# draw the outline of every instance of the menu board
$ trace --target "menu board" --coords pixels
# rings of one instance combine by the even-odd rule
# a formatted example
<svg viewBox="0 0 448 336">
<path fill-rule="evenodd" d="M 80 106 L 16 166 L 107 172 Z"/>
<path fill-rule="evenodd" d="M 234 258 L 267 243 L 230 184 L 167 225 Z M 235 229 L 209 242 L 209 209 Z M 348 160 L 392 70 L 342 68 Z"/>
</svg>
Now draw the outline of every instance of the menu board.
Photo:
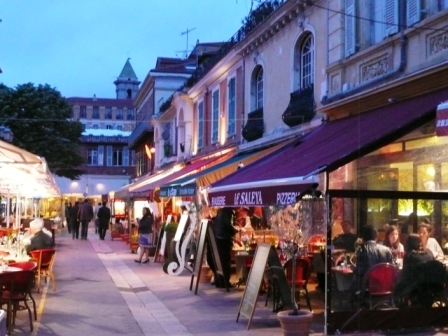
<svg viewBox="0 0 448 336">
<path fill-rule="evenodd" d="M 270 249 L 271 249 L 271 245 L 266 243 L 260 243 L 257 247 L 247 281 L 246 286 L 240 305 L 236 321 L 237 323 L 241 314 L 249 318 L 247 329 L 249 329 L 257 301 L 259 293 L 263 278 L 264 272 L 266 267 Z"/>
<path fill-rule="evenodd" d="M 199 280 L 201 273 L 205 248 L 205 242 L 207 237 L 207 233 L 209 222 L 206 218 L 201 221 L 198 240 L 196 251 L 196 254 L 194 260 L 194 264 L 193 269 L 190 286 L 190 292 L 192 289 L 194 278 L 196 276 L 195 294 L 197 294 Z"/>
</svg>

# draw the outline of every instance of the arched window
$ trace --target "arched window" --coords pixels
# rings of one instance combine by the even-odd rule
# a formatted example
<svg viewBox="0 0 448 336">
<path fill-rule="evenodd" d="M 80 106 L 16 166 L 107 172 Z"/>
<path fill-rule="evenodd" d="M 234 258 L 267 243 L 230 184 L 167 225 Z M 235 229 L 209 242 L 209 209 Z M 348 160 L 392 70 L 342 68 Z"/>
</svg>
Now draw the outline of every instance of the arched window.
<svg viewBox="0 0 448 336">
<path fill-rule="evenodd" d="M 263 89 L 264 91 L 263 84 L 263 67 L 262 69 L 261 66 L 256 75 L 256 95 L 255 99 L 256 105 L 256 109 L 262 108 L 263 106 Z"/>
<path fill-rule="evenodd" d="M 303 41 L 300 52 L 301 52 L 301 88 L 306 87 L 314 83 L 314 39 L 312 34 L 309 34 Z"/>
</svg>

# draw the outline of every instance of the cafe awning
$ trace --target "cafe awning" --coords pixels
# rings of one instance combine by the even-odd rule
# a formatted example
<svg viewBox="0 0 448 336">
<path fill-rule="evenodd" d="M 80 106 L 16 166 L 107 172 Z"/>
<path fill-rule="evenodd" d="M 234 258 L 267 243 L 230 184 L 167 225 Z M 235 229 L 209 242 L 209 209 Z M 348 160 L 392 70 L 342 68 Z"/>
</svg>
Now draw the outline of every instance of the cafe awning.
<svg viewBox="0 0 448 336">
<path fill-rule="evenodd" d="M 223 155 L 215 155 L 193 161 L 190 163 L 186 163 L 182 165 L 178 165 L 163 174 L 159 174 L 156 178 L 151 179 L 145 184 L 137 188 L 130 188 L 130 193 L 131 197 L 143 195 L 149 196 L 155 189 L 175 179 L 184 177 L 188 175 L 193 174 L 203 169 L 207 168 L 210 164 L 220 162 L 227 159 L 231 155 L 231 152 L 227 152 Z"/>
<path fill-rule="evenodd" d="M 22 196 L 33 197 L 51 197 L 60 196 L 60 192 L 48 167 L 46 161 L 38 156 L 4 141 L 0 141 L 0 193 L 5 193 L 18 194 Z"/>
<path fill-rule="evenodd" d="M 160 192 L 159 197 L 188 196 L 195 196 L 196 194 L 197 188 L 204 188 L 209 186 L 213 183 L 238 170 L 238 166 L 241 164 L 245 166 L 256 161 L 278 149 L 292 140 L 290 140 L 273 146 L 249 152 L 237 154 L 222 162 L 212 165 L 208 168 L 182 178 L 173 180 L 169 183 L 160 187 Z"/>
<path fill-rule="evenodd" d="M 225 191 L 234 190 L 245 191 L 247 183 L 259 183 L 258 187 L 268 187 L 281 193 L 287 185 L 293 186 L 301 181 L 306 183 L 305 177 L 314 176 L 323 171 L 331 172 L 339 167 L 397 140 L 403 136 L 435 118 L 436 107 L 439 103 L 448 99 L 448 89 L 444 89 L 367 112 L 328 122 L 323 124 L 301 138 L 297 141 L 286 146 L 258 161 L 244 168 L 213 184 L 208 193 L 213 205 L 213 199 L 220 196 Z M 234 202 L 226 199 L 226 205 Z M 280 189 L 280 180 L 284 183 Z"/>
</svg>

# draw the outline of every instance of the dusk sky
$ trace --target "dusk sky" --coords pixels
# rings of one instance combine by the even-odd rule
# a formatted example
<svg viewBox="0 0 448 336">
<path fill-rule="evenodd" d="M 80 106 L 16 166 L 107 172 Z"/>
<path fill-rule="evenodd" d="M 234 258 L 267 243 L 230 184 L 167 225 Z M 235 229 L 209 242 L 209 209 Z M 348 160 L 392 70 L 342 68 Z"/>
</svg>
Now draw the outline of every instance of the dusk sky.
<svg viewBox="0 0 448 336">
<path fill-rule="evenodd" d="M 122 69 L 128 57 L 139 80 L 143 81 L 150 69 L 154 68 L 157 57 L 184 57 L 187 46 L 187 35 L 182 33 L 189 29 L 187 49 L 191 50 L 198 39 L 202 42 L 218 42 L 227 41 L 240 28 L 243 18 L 247 16 L 251 5 L 251 0 L 53 0 L 1 0 L 0 5 L 0 65 L 1 71 L 0 82 L 10 87 L 30 82 L 36 84 L 48 84 L 58 90 L 64 97 L 90 97 L 94 94 L 102 98 L 115 98 L 115 87 L 113 83 Z M 256 0 L 254 6 L 258 5 Z"/>
</svg>

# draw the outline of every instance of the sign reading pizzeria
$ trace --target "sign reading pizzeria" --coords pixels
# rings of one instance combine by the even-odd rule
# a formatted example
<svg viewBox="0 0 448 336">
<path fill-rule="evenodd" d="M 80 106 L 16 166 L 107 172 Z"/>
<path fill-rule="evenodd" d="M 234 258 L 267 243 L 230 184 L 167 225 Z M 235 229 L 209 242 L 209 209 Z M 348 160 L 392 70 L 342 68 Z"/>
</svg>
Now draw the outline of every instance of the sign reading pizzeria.
<svg viewBox="0 0 448 336">
<path fill-rule="evenodd" d="M 232 207 L 249 206 L 260 206 L 277 204 L 278 205 L 286 205 L 295 203 L 296 198 L 311 188 L 316 187 L 316 183 L 304 183 L 306 184 L 284 185 L 278 185 L 244 189 L 215 191 L 211 190 L 209 194 L 209 204 L 213 207 L 221 207 L 228 206 Z"/>
</svg>

